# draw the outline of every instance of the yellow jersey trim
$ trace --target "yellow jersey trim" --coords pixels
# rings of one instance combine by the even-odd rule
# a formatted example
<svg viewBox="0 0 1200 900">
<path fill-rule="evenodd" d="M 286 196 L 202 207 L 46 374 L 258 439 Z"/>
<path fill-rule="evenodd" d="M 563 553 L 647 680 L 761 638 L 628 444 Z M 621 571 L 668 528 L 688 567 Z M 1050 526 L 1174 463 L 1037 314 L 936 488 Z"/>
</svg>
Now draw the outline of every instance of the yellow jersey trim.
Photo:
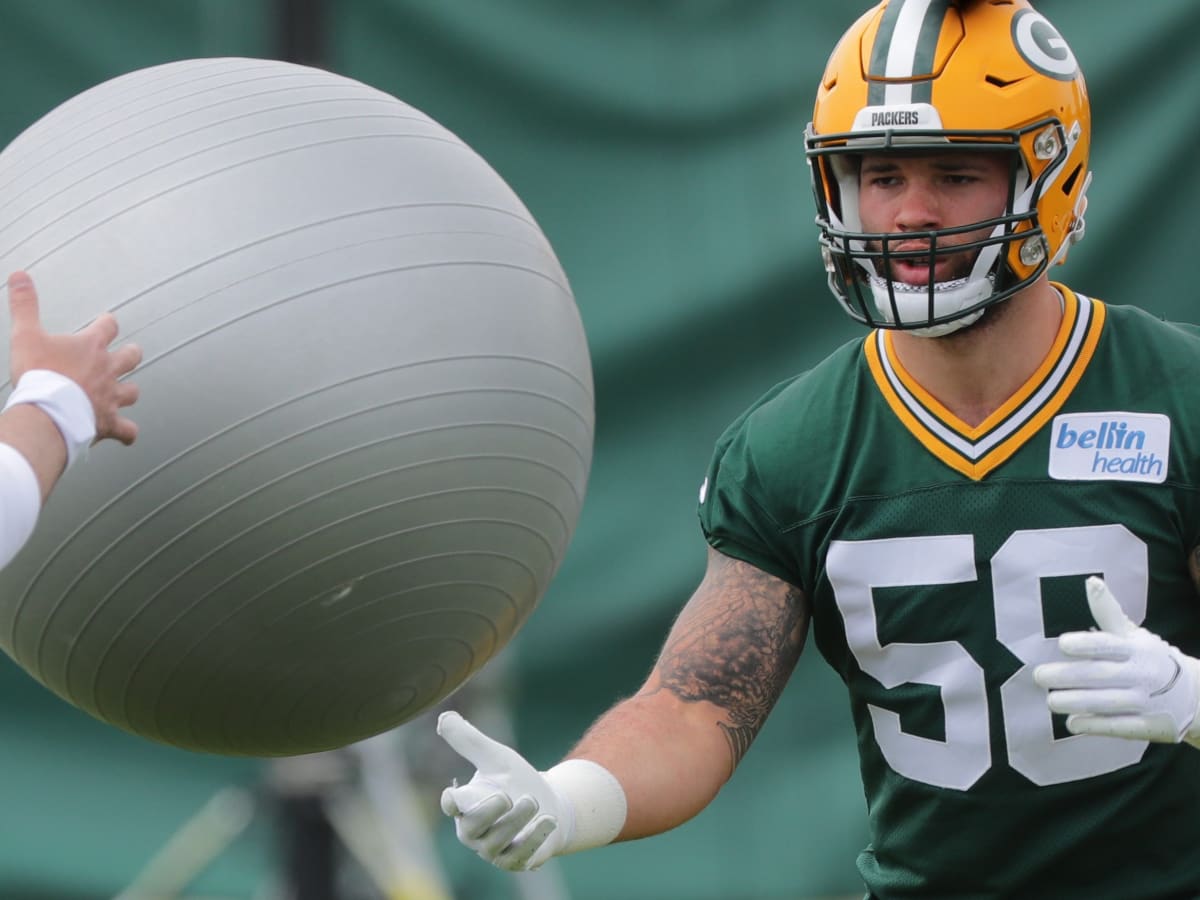
<svg viewBox="0 0 1200 900">
<path fill-rule="evenodd" d="M 1006 402 L 975 427 L 964 423 L 917 383 L 901 365 L 894 351 L 891 330 L 877 329 L 863 342 L 868 368 L 886 402 L 903 425 L 930 453 L 959 473 L 978 481 L 1006 461 L 1056 414 L 1079 381 L 1092 358 L 1106 317 L 1104 304 L 1056 285 L 1064 297 L 1064 316 L 1047 357 L 1025 383 Z"/>
</svg>

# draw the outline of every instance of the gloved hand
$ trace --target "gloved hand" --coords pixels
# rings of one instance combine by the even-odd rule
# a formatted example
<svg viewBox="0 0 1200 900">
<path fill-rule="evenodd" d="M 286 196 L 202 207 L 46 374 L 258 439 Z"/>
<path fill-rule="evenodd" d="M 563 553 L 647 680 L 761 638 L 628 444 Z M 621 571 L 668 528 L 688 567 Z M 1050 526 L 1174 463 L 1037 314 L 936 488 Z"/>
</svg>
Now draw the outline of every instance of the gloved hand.
<svg viewBox="0 0 1200 900">
<path fill-rule="evenodd" d="M 454 711 L 440 714 L 436 731 L 454 750 L 478 769 L 468 784 L 446 787 L 440 800 L 443 813 L 454 818 L 458 840 L 496 867 L 512 871 L 536 870 L 553 856 L 604 844 L 614 839 L 624 823 L 626 808 L 623 790 L 614 776 L 598 764 L 582 759 L 569 760 L 541 773 L 514 750 L 484 735 Z"/>
<path fill-rule="evenodd" d="M 1184 741 L 1200 744 L 1200 722 L 1196 722 L 1200 699 L 1200 663 L 1144 628 L 1137 626 L 1126 616 L 1102 578 L 1089 577 L 1086 584 L 1090 610 L 1100 630 L 1065 633 L 1059 637 L 1059 649 L 1072 660 L 1038 665 L 1033 673 L 1036 683 L 1049 691 L 1048 704 L 1052 712 L 1067 714 L 1067 728 L 1074 733 L 1173 743 Z"/>
</svg>

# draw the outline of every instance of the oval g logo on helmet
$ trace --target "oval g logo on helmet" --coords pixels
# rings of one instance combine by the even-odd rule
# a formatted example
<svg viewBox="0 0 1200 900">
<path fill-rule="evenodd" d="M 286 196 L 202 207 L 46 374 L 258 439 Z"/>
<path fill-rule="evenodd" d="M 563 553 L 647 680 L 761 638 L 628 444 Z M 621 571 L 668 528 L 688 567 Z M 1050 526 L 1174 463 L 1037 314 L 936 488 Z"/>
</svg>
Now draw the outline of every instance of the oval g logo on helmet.
<svg viewBox="0 0 1200 900">
<path fill-rule="evenodd" d="M 1041 15 L 1032 9 L 1019 10 L 1013 17 L 1011 24 L 1013 41 L 1019 53 L 1032 68 L 1045 75 L 1061 80 L 1070 81 L 1078 74 L 1078 63 L 1068 44 L 1053 25 Z"/>
</svg>

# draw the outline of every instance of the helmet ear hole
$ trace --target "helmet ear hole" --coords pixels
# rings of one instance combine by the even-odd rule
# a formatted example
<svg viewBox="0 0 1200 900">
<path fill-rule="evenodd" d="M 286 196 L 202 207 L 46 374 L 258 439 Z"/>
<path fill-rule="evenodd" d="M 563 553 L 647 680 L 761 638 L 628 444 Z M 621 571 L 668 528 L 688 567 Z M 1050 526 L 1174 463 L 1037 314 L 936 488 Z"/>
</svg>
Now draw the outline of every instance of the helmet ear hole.
<svg viewBox="0 0 1200 900">
<path fill-rule="evenodd" d="M 827 178 L 826 183 L 829 204 L 834 213 L 841 217 L 843 213 L 842 208 L 842 198 L 841 181 L 834 173 L 833 177 Z"/>
<path fill-rule="evenodd" d="M 1083 169 L 1082 165 L 1077 165 L 1067 178 L 1062 182 L 1061 189 L 1064 194 L 1068 196 L 1072 194 L 1076 182 L 1081 174 Z"/>
</svg>

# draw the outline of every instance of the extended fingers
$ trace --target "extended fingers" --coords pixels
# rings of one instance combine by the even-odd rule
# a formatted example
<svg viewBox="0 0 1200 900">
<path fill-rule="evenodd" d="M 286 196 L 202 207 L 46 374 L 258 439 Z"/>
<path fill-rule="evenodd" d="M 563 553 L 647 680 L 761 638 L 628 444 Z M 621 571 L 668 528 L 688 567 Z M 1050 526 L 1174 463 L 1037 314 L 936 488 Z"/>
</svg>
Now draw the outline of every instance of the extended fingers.
<svg viewBox="0 0 1200 900">
<path fill-rule="evenodd" d="M 460 819 L 459 837 L 481 857 L 499 868 L 511 871 L 524 871 L 541 865 L 552 853 L 540 852 L 557 826 L 557 818 L 545 814 L 539 815 L 537 803 L 531 797 L 523 796 L 514 803 L 510 811 L 498 817 L 490 827 L 473 839 L 468 839 Z"/>
<path fill-rule="evenodd" d="M 1104 631 L 1065 632 L 1058 638 L 1058 645 L 1061 652 L 1068 656 L 1099 660 L 1123 661 L 1129 659 L 1132 653 L 1129 638 Z"/>
<path fill-rule="evenodd" d="M 111 425 L 107 427 L 102 437 L 110 437 L 127 446 L 135 442 L 139 433 L 139 427 L 135 422 L 125 417 L 116 417 Z"/>
<path fill-rule="evenodd" d="M 97 428 L 100 436 L 114 439 L 126 445 L 134 444 L 139 432 L 137 424 L 127 417 L 119 415 L 118 410 L 134 405 L 140 397 L 140 388 L 136 383 L 120 379 L 135 369 L 142 359 L 142 351 L 137 344 L 126 344 L 108 353 L 110 377 L 117 379 L 114 388 L 107 398 L 97 401 Z M 97 339 L 103 339 L 103 333 L 97 333 Z"/>
<path fill-rule="evenodd" d="M 1164 742 L 1175 742 L 1178 738 L 1175 727 L 1169 716 L 1161 715 L 1070 715 L 1066 721 L 1068 730 L 1075 734 L 1082 734 L 1107 737 Z"/>
<path fill-rule="evenodd" d="M 1145 694 L 1141 691 L 1125 688 L 1111 689 L 1068 689 L 1051 691 L 1047 698 L 1048 707 L 1053 712 L 1070 716 L 1078 715 L 1101 716 L 1105 717 L 1137 714 L 1143 712 L 1145 707 Z"/>
<path fill-rule="evenodd" d="M 14 331 L 40 329 L 39 305 L 37 292 L 29 275 L 21 270 L 9 275 L 7 282 L 10 312 Z"/>
<path fill-rule="evenodd" d="M 135 404 L 140 397 L 140 389 L 136 383 L 130 382 L 119 382 L 116 391 L 116 399 L 118 407 L 127 407 Z"/>
<path fill-rule="evenodd" d="M 98 316 L 79 333 L 94 340 L 102 347 L 106 347 L 114 341 L 119 333 L 119 327 L 116 318 L 110 313 L 106 312 Z"/>
<path fill-rule="evenodd" d="M 1113 688 L 1127 687 L 1134 683 L 1135 679 L 1123 662 L 1100 660 L 1053 662 L 1037 666 L 1034 671 L 1034 680 L 1041 687 L 1047 690 Z"/>
<path fill-rule="evenodd" d="M 515 800 L 502 788 L 485 780 L 474 780 L 466 785 L 449 787 L 441 794 L 440 807 L 445 814 L 454 818 L 456 833 L 460 841 L 484 859 L 502 869 L 513 871 L 523 871 L 540 866 L 552 854 L 542 849 L 559 824 L 555 816 L 540 812 L 537 801 L 529 795 L 519 795 Z"/>
<path fill-rule="evenodd" d="M 142 362 L 143 354 L 139 345 L 131 343 L 123 345 L 111 352 L 111 358 L 115 374 L 119 377 L 128 374 Z"/>
<path fill-rule="evenodd" d="M 139 431 L 138 425 L 130 419 L 119 414 L 118 410 L 134 405 L 140 397 L 140 388 L 136 383 L 129 381 L 116 381 L 114 391 L 97 408 L 97 433 L 100 438 L 112 438 L 126 445 L 131 445 L 136 441 Z M 135 353 L 126 355 L 125 361 L 136 365 L 135 357 L 140 358 L 140 351 L 133 347 Z"/>
<path fill-rule="evenodd" d="M 520 833 L 530 822 L 538 812 L 537 804 L 531 797 L 523 796 L 516 800 L 509 811 L 496 819 L 488 829 L 477 837 L 477 853 L 489 860 L 495 860 L 510 846 Z"/>
<path fill-rule="evenodd" d="M 1134 732 L 1144 728 L 1144 720 L 1140 717 L 1132 715 L 1122 716 L 1111 716 L 1076 714 L 1068 716 L 1066 722 L 1068 730 L 1074 734 L 1085 734 L 1115 737 L 1134 737 Z"/>
<path fill-rule="evenodd" d="M 1086 588 L 1089 606 L 1095 621 L 1102 631 L 1117 635 L 1128 636 L 1137 631 L 1137 627 L 1127 616 L 1103 579 L 1092 575 L 1086 581 Z"/>
<path fill-rule="evenodd" d="M 537 869 L 553 855 L 548 839 L 558 826 L 557 819 L 546 814 L 534 819 L 509 845 L 505 850 L 496 856 L 496 865 L 510 871 L 523 871 Z"/>
<path fill-rule="evenodd" d="M 502 792 L 493 792 L 483 795 L 468 793 L 464 794 L 461 789 L 449 789 L 443 793 L 442 804 L 443 811 L 455 818 L 457 831 L 460 838 L 473 844 L 489 832 L 513 807 L 511 799 Z"/>
<path fill-rule="evenodd" d="M 513 801 L 503 792 L 491 792 L 479 784 L 446 789 L 441 796 L 442 811 L 454 817 L 458 839 L 484 859 L 500 868 L 512 871 L 522 871 L 531 867 L 531 862 L 558 825 L 555 817 L 540 814 L 536 801 L 530 796 L 522 796 Z"/>
<path fill-rule="evenodd" d="M 447 711 L 440 714 L 437 722 L 436 731 L 454 751 L 476 767 L 482 774 L 513 773 L 532 773 L 532 766 L 516 751 L 482 733 L 455 711 Z"/>
</svg>

